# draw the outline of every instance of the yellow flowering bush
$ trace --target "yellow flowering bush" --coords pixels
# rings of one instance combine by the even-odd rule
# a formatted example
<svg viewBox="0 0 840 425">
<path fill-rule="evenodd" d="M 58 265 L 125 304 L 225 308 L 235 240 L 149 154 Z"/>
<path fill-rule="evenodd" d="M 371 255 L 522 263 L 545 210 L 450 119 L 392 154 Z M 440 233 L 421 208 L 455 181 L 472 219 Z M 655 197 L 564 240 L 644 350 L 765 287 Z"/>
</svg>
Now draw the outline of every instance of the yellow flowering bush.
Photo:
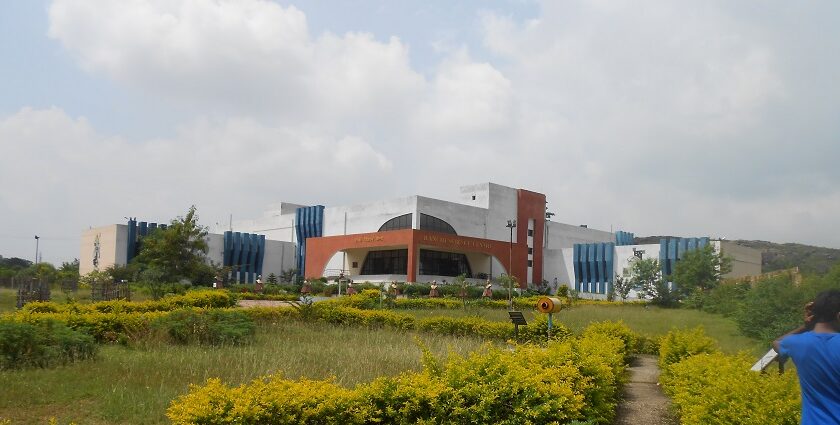
<svg viewBox="0 0 840 425">
<path fill-rule="evenodd" d="M 125 336 L 131 339 L 147 334 L 152 321 L 169 313 L 157 311 L 147 312 L 91 312 L 77 313 L 68 311 L 43 313 L 22 310 L 17 312 L 4 315 L 0 319 L 24 323 L 41 324 L 53 321 L 59 322 L 74 330 L 93 336 L 97 342 L 114 342 Z"/>
<path fill-rule="evenodd" d="M 174 424 L 231 424 L 252 423 L 367 424 L 376 423 L 417 424 L 467 423 L 476 424 L 557 424 L 580 420 L 605 424 L 613 420 L 623 366 L 623 342 L 608 335 L 550 342 L 545 346 L 521 345 L 512 350 L 488 347 L 467 357 L 452 355 L 444 362 L 424 352 L 424 371 L 409 372 L 393 377 L 383 377 L 351 389 L 342 388 L 331 381 L 290 380 L 277 376 L 262 378 L 238 387 L 228 387 L 217 379 L 210 379 L 204 386 L 192 386 L 189 393 L 174 400 L 166 413 Z"/>
<path fill-rule="evenodd" d="M 691 356 L 702 353 L 716 353 L 720 351 L 717 342 L 713 339 L 707 336 L 702 326 L 688 330 L 673 330 L 660 339 L 659 364 L 660 368 L 666 369 L 670 365 Z"/>
<path fill-rule="evenodd" d="M 623 321 L 613 322 L 607 320 L 602 322 L 594 322 L 587 326 L 582 333 L 583 336 L 591 336 L 596 337 L 600 335 L 610 336 L 622 341 L 624 347 L 623 350 L 626 354 L 624 360 L 625 364 L 629 364 L 633 353 L 637 351 L 640 339 L 639 335 L 631 330 Z"/>
<path fill-rule="evenodd" d="M 781 375 L 777 373 L 759 373 L 749 370 L 754 359 L 746 355 L 731 356 L 718 353 L 701 353 L 670 365 L 661 379 L 664 390 L 670 396 L 683 425 L 720 424 L 762 425 L 767 424 L 791 425 L 800 424 L 800 394 L 796 374 L 790 370 Z"/>
</svg>

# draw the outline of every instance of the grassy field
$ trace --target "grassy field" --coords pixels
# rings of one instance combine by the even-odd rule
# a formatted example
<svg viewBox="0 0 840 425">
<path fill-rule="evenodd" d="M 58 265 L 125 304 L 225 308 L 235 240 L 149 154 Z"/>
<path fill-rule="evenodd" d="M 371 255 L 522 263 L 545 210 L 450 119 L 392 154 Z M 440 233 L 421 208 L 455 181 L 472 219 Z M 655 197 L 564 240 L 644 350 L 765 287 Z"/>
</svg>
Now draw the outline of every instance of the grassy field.
<svg viewBox="0 0 840 425">
<path fill-rule="evenodd" d="M 622 320 L 636 332 L 646 335 L 663 335 L 673 328 L 681 328 L 703 326 L 707 334 L 719 341 L 722 349 L 729 354 L 745 350 L 758 356 L 767 351 L 769 345 L 741 335 L 735 322 L 725 317 L 687 309 L 665 309 L 654 307 L 645 308 L 641 305 L 612 306 L 580 305 L 562 311 L 554 316 L 555 321 L 563 324 L 574 331 L 579 331 L 594 321 L 615 321 Z M 446 315 L 459 317 L 476 316 L 489 320 L 508 321 L 507 310 L 475 309 L 458 310 L 398 310 L 419 317 L 428 317 Z M 527 319 L 532 320 L 537 312 L 524 312 Z"/>
<path fill-rule="evenodd" d="M 261 326 L 255 343 L 249 346 L 213 348 L 192 346 L 157 346 L 141 348 L 129 348 L 118 346 L 103 346 L 98 359 L 55 369 L 0 372 L 0 418 L 11 419 L 14 424 L 43 424 L 53 416 L 61 423 L 97 424 L 114 423 L 147 424 L 166 423 L 165 411 L 172 399 L 186 392 L 189 384 L 203 383 L 208 377 L 220 377 L 225 383 L 238 384 L 271 373 L 280 373 L 289 378 L 307 377 L 320 379 L 334 376 L 337 383 L 349 386 L 383 376 L 420 368 L 420 352 L 414 340 L 414 334 L 383 330 L 372 331 L 292 322 Z M 422 341 L 439 356 L 450 352 L 467 353 L 480 347 L 483 342 L 472 338 L 435 336 L 422 334 Z"/>
</svg>

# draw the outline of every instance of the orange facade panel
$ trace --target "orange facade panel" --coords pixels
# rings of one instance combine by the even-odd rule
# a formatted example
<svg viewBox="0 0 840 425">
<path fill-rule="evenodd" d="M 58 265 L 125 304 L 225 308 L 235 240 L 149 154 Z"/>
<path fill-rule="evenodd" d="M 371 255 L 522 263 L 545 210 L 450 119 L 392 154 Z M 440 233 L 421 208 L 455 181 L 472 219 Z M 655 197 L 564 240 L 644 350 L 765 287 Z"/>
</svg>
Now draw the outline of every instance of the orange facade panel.
<svg viewBox="0 0 840 425">
<path fill-rule="evenodd" d="M 310 238 L 306 242 L 305 264 L 306 278 L 317 278 L 322 276 L 329 261 L 337 252 L 353 249 L 388 248 L 408 248 L 408 281 L 417 281 L 419 248 L 434 248 L 463 253 L 481 253 L 494 256 L 507 270 L 511 270 L 509 263 L 509 257 L 513 259 L 514 268 L 511 273 L 518 278 L 521 286 L 526 287 L 527 259 L 527 247 L 525 243 L 511 244 L 507 241 L 493 240 L 411 229 L 405 229 L 394 231 Z"/>
</svg>

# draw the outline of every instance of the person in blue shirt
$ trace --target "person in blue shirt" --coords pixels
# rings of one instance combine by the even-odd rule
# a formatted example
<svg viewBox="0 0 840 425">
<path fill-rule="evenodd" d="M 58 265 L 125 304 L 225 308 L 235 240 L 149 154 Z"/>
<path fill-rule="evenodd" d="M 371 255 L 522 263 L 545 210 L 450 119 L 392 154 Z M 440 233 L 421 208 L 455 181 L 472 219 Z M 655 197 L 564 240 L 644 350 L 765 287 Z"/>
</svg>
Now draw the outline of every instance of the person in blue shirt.
<svg viewBox="0 0 840 425">
<path fill-rule="evenodd" d="M 774 349 L 781 355 L 789 356 L 795 364 L 801 388 L 802 410 L 801 425 L 840 425 L 840 290 L 829 290 L 820 293 L 813 302 L 807 304 L 805 308 L 805 324 L 774 341 Z"/>
</svg>

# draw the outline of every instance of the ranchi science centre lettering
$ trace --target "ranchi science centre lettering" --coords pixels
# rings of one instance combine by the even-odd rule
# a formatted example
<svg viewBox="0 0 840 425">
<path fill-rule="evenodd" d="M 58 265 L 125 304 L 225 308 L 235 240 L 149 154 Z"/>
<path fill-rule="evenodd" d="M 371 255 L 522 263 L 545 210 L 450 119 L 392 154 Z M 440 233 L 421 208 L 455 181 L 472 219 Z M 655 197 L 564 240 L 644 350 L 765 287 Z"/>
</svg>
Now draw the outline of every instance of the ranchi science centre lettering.
<svg viewBox="0 0 840 425">
<path fill-rule="evenodd" d="M 472 248 L 491 249 L 493 244 L 484 241 L 470 240 L 464 240 L 444 237 L 428 235 L 423 235 L 423 242 L 432 242 L 468 248 Z"/>
</svg>

